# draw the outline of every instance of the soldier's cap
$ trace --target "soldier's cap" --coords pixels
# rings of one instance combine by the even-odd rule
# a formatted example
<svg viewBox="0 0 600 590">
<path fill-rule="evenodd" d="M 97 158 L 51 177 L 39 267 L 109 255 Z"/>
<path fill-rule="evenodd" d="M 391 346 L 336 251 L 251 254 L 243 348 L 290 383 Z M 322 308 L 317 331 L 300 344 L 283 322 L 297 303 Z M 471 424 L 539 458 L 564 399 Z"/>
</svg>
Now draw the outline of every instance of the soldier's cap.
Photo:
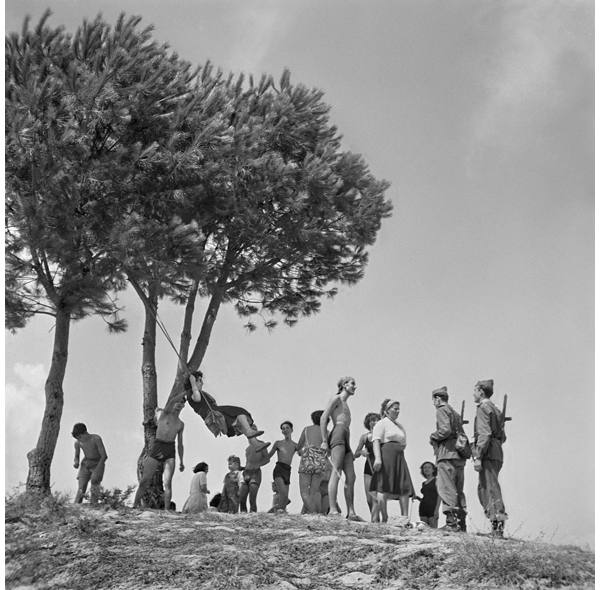
<svg viewBox="0 0 600 590">
<path fill-rule="evenodd" d="M 432 391 L 432 397 L 436 397 L 436 396 L 448 399 L 448 394 L 447 387 L 443 386 Z"/>
<path fill-rule="evenodd" d="M 484 391 L 486 394 L 491 395 L 493 394 L 493 389 L 494 383 L 493 379 L 488 379 L 490 380 L 481 380 L 476 383 L 476 387 L 477 387 Z"/>
</svg>

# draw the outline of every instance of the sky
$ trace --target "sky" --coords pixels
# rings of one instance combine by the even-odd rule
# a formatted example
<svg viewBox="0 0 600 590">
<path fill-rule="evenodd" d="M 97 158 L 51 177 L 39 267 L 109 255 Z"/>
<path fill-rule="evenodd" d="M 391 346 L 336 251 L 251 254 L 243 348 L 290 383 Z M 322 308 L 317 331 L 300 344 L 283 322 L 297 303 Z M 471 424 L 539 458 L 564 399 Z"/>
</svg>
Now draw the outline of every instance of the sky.
<svg viewBox="0 0 600 590">
<path fill-rule="evenodd" d="M 325 408 L 341 376 L 354 375 L 359 387 L 352 400 L 351 445 L 357 445 L 365 413 L 378 410 L 384 397 L 399 399 L 408 441 L 406 457 L 416 488 L 421 488 L 420 463 L 433 458 L 428 438 L 436 423 L 430 391 L 445 384 L 455 409 L 465 400 L 470 433 L 475 412 L 472 393 L 476 380 L 494 378 L 496 404 L 508 393 L 507 443 L 500 479 L 509 520 L 507 535 L 594 547 L 594 136 L 594 13 L 592 1 L 548 1 L 296 0 L 66 1 L 6 0 L 5 31 L 19 30 L 26 13 L 36 22 L 47 6 L 54 12 L 50 22 L 71 29 L 100 12 L 112 23 L 122 9 L 155 26 L 155 36 L 195 65 L 209 60 L 226 71 L 279 75 L 289 67 L 293 82 L 322 89 L 346 149 L 363 154 L 374 176 L 389 180 L 394 213 L 384 221 L 363 280 L 324 304 L 320 313 L 296 325 L 248 334 L 230 306 L 221 309 L 203 365 L 205 387 L 221 404 L 246 406 L 269 441 L 280 439 L 279 423 L 291 419 L 296 441 L 313 410 Z M 80 420 L 103 437 L 109 456 L 103 485 L 112 488 L 136 483 L 135 464 L 143 444 L 141 361 L 144 310 L 133 292 L 119 296 L 130 328 L 126 334 L 109 335 L 101 319 L 88 318 L 72 326 L 62 422 L 52 468 L 53 489 L 74 494 L 76 487 L 71 427 Z M 53 329 L 51 320 L 40 316 L 16 334 L 5 333 L 5 485 L 8 492 L 27 479 L 26 452 L 36 444 L 43 408 L 43 387 L 51 357 Z M 207 461 L 210 492 L 219 492 L 229 453 L 244 454 L 245 438 L 215 439 L 198 416 L 188 407 L 183 411 L 186 470 L 174 476 L 174 499 L 179 509 L 186 499 L 194 464 Z M 160 339 L 157 358 L 160 403 L 166 400 L 178 362 L 165 340 Z M 476 493 L 476 474 L 468 463 L 465 484 L 471 530 L 488 530 Z M 183 309 L 165 303 L 158 311 L 174 341 L 179 339 Z M 265 467 L 258 501 L 260 511 L 271 506 L 271 466 Z M 368 514 L 362 482 L 363 459 L 357 461 L 356 509 L 364 518 Z M 293 465 L 290 512 L 301 511 L 296 458 Z M 391 515 L 399 514 L 397 503 L 391 504 Z"/>
</svg>

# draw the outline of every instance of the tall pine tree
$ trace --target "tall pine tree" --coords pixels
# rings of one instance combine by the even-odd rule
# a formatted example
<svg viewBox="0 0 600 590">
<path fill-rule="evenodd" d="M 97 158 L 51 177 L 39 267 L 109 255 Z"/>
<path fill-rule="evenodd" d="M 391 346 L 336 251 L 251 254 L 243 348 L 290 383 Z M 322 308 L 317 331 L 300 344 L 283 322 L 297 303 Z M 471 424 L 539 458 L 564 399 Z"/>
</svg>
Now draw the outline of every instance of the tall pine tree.
<svg viewBox="0 0 600 590">
<path fill-rule="evenodd" d="M 20 34 L 10 34 L 6 40 L 6 205 L 5 212 L 6 258 L 6 321 L 8 329 L 22 328 L 33 315 L 41 313 L 55 317 L 54 347 L 45 390 L 45 410 L 36 447 L 29 454 L 28 491 L 50 492 L 50 468 L 59 431 L 64 398 L 63 381 L 67 364 L 70 322 L 96 313 L 106 318 L 112 331 L 125 329 L 125 323 L 117 317 L 113 293 L 125 287 L 125 277 L 106 246 L 115 225 L 140 197 L 160 184 L 169 185 L 177 175 L 177 157 L 158 141 L 171 132 L 173 113 L 183 113 L 192 101 L 189 91 L 195 72 L 165 47 L 152 40 L 150 28 L 139 29 L 139 17 L 120 17 L 113 28 L 98 17 L 92 22 L 84 22 L 73 35 L 47 25 L 48 12 L 32 31 L 27 19 Z"/>
</svg>

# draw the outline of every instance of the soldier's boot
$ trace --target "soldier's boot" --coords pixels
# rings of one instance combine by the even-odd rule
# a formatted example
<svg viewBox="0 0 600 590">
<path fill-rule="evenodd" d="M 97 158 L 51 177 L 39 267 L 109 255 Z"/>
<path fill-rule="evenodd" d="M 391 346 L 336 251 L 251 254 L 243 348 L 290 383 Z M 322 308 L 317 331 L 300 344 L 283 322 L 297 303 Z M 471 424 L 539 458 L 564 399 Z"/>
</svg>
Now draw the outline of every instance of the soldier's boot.
<svg viewBox="0 0 600 590">
<path fill-rule="evenodd" d="M 462 533 L 467 531 L 466 520 L 466 516 L 467 514 L 465 510 L 461 509 L 457 511 L 457 520 L 459 529 Z"/>
<path fill-rule="evenodd" d="M 451 511 L 445 512 L 446 516 L 446 525 L 440 528 L 444 531 L 456 532 L 460 530 L 459 524 L 457 516 L 457 512 L 450 510 Z"/>
</svg>

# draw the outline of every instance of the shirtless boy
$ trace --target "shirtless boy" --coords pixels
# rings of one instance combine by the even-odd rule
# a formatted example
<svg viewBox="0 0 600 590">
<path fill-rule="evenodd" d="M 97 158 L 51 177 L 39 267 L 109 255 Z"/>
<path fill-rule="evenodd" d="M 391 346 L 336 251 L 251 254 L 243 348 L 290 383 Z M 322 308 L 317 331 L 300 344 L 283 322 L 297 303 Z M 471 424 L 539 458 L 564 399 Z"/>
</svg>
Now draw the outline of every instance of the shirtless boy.
<svg viewBox="0 0 600 590">
<path fill-rule="evenodd" d="M 320 448 L 330 452 L 330 458 L 333 468 L 329 480 L 328 490 L 330 510 L 329 515 L 338 515 L 337 498 L 338 485 L 343 471 L 345 477 L 344 492 L 347 508 L 347 519 L 352 520 L 363 520 L 356 515 L 353 504 L 354 496 L 355 473 L 353 464 L 354 456 L 350 446 L 349 437 L 349 430 L 351 419 L 351 414 L 347 402 L 350 396 L 354 395 L 357 388 L 354 377 L 342 377 L 338 383 L 338 393 L 332 397 L 321 417 L 320 424 L 323 441 Z M 327 426 L 329 418 L 332 418 L 333 426 L 331 433 L 327 437 Z"/>
<path fill-rule="evenodd" d="M 273 478 L 276 494 L 271 511 L 283 510 L 284 512 L 289 502 L 289 490 L 292 460 L 297 449 L 297 443 L 290 439 L 293 429 L 293 424 L 289 421 L 284 421 L 280 426 L 281 431 L 284 436 L 283 440 L 276 441 L 273 445 L 268 455 L 269 459 L 277 452 L 277 462 L 273 472 Z"/>
<path fill-rule="evenodd" d="M 86 425 L 82 423 L 78 423 L 73 426 L 72 435 L 76 440 L 75 445 L 74 468 L 79 469 L 77 477 L 78 481 L 78 490 L 74 502 L 81 503 L 86 492 L 87 486 L 91 481 L 91 492 L 90 503 L 95 504 L 98 500 L 100 490 L 100 486 L 103 476 L 107 454 L 102 440 L 99 435 L 88 433 Z M 84 458 L 80 463 L 80 450 L 83 450 Z"/>
<path fill-rule="evenodd" d="M 156 437 L 148 454 L 144 461 L 142 477 L 136 494 L 133 507 L 139 507 L 144 494 L 150 484 L 159 465 L 164 464 L 163 478 L 164 494 L 164 509 L 169 510 L 171 505 L 172 489 L 172 480 L 175 468 L 175 439 L 177 439 L 177 449 L 180 461 L 179 470 L 184 471 L 183 456 L 183 437 L 184 423 L 180 420 L 179 415 L 185 404 L 184 400 L 180 397 L 168 401 L 164 409 L 157 408 L 156 412 L 158 416 L 157 424 Z"/>
<path fill-rule="evenodd" d="M 250 512 L 257 512 L 257 495 L 262 479 L 261 467 L 269 462 L 269 458 L 266 449 L 257 451 L 255 446 L 249 445 L 246 449 L 245 453 L 246 457 L 246 464 L 242 473 L 243 481 L 240 487 L 240 512 L 247 512 L 246 500 L 249 496 Z"/>
</svg>

